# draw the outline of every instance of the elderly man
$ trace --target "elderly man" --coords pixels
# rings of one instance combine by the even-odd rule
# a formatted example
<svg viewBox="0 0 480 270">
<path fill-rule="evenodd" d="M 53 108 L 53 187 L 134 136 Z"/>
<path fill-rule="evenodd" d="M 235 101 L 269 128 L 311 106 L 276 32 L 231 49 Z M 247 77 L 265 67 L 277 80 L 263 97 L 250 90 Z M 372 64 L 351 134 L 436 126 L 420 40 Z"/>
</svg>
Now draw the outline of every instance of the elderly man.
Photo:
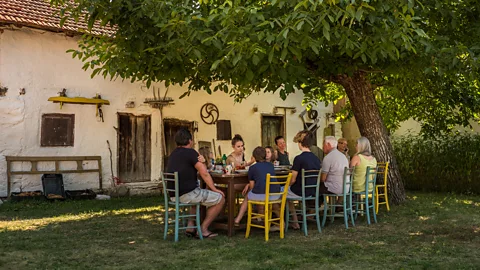
<svg viewBox="0 0 480 270">
<path fill-rule="evenodd" d="M 171 173 L 178 172 L 179 190 L 179 201 L 182 203 L 199 203 L 204 206 L 208 207 L 205 219 L 201 225 L 202 234 L 204 238 L 209 238 L 218 236 L 207 229 L 211 223 L 218 215 L 222 209 L 225 201 L 223 192 L 216 188 L 210 175 L 207 170 L 206 165 L 201 161 L 204 161 L 192 147 L 193 145 L 191 133 L 185 129 L 180 129 L 175 136 L 175 140 L 177 147 L 170 155 L 167 166 L 167 172 Z M 197 171 L 199 174 L 210 190 L 198 188 Z M 187 236 L 197 236 L 196 230 L 187 230 Z M 194 226 L 194 222 L 191 218 L 188 222 L 188 226 Z M 174 189 L 173 183 L 169 181 L 168 188 Z M 195 207 L 191 207 L 190 214 L 195 214 Z M 175 201 L 175 197 L 171 197 L 171 201 Z"/>
<path fill-rule="evenodd" d="M 343 194 L 343 179 L 344 169 L 349 167 L 348 160 L 344 154 L 337 150 L 337 140 L 332 136 L 326 136 L 324 142 L 323 148 L 326 155 L 323 160 L 321 177 L 320 194 Z"/>
<path fill-rule="evenodd" d="M 286 144 L 285 140 L 283 136 L 277 136 L 275 139 L 275 143 L 277 147 L 276 155 L 278 162 L 279 160 L 279 165 L 290 165 L 289 155 L 287 151 L 286 153 Z"/>
</svg>

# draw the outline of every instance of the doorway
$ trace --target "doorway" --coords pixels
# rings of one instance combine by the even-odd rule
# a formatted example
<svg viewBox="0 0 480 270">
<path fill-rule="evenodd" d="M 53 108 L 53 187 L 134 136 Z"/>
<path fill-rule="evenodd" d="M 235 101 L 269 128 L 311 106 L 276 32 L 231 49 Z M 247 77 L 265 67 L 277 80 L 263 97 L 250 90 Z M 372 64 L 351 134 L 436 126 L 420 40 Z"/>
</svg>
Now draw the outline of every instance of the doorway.
<svg viewBox="0 0 480 270">
<path fill-rule="evenodd" d="M 151 181 L 151 115 L 135 115 L 127 113 L 118 113 L 119 128 L 117 133 L 118 139 L 118 175 L 121 180 L 128 183 L 135 182 L 146 182 Z"/>
<path fill-rule="evenodd" d="M 267 147 L 265 146 L 270 146 L 275 147 L 275 137 L 280 135 L 285 137 L 284 116 L 270 115 L 262 115 L 261 124 L 261 136 L 262 146 Z"/>
<path fill-rule="evenodd" d="M 185 128 L 189 130 L 192 135 L 194 143 L 195 141 L 193 129 L 194 125 L 193 122 L 189 121 L 182 120 L 170 118 L 166 118 L 163 120 L 164 134 L 165 141 L 164 160 L 164 171 L 166 168 L 168 163 L 168 159 L 170 155 L 177 146 L 175 140 L 175 135 L 178 130 Z"/>
</svg>

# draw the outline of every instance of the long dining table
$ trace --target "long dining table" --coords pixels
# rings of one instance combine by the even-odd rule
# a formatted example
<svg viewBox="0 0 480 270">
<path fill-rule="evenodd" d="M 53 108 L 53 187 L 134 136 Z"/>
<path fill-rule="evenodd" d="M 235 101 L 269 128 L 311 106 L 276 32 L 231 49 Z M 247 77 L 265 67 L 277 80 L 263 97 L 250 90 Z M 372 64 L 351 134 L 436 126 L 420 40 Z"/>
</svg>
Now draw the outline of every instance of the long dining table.
<svg viewBox="0 0 480 270">
<path fill-rule="evenodd" d="M 226 189 L 225 197 L 227 213 L 227 221 L 226 223 L 220 219 L 216 219 L 211 225 L 212 228 L 226 230 L 229 237 L 233 236 L 235 232 L 234 220 L 235 218 L 235 209 L 236 199 L 235 184 L 248 184 L 248 174 L 243 172 L 241 173 L 236 172 L 229 174 L 223 174 L 211 172 L 210 174 L 214 183 L 217 185 L 222 185 L 225 187 L 219 187 L 225 190 Z M 284 170 L 278 171 L 276 169 L 276 175 L 283 175 L 288 174 L 289 171 Z M 206 185 L 204 181 L 200 181 L 201 185 L 201 188 L 206 188 Z M 202 221 L 205 214 L 206 209 L 202 207 Z M 242 224 L 237 228 L 242 229 L 246 227 Z"/>
</svg>

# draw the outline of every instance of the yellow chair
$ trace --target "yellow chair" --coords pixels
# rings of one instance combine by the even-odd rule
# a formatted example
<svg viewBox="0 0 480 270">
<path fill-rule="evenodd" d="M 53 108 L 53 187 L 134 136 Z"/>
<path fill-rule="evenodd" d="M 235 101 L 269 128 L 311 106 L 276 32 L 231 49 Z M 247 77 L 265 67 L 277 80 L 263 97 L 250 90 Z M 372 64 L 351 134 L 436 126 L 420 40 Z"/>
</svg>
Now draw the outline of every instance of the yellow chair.
<svg viewBox="0 0 480 270">
<path fill-rule="evenodd" d="M 266 186 L 265 201 L 260 201 L 248 200 L 248 216 L 246 232 L 245 238 L 249 238 L 251 226 L 252 227 L 264 228 L 265 232 L 265 241 L 269 241 L 269 233 L 271 224 L 278 225 L 280 228 L 280 238 L 283 239 L 284 237 L 285 222 L 284 217 L 285 208 L 288 189 L 292 176 L 290 172 L 288 175 L 278 176 L 272 176 L 269 174 L 267 174 L 266 181 Z M 277 203 L 281 204 L 280 209 L 280 215 L 276 218 L 272 218 L 272 206 Z M 270 185 L 280 185 L 284 187 L 280 193 L 270 193 Z M 253 213 L 253 204 L 264 206 L 264 213 Z M 264 225 L 251 224 L 252 218 L 263 218 L 264 222 Z M 276 200 L 270 200 L 271 195 L 281 195 L 281 198 Z M 271 182 L 271 179 L 276 179 L 277 181 Z"/>
<path fill-rule="evenodd" d="M 379 205 L 384 204 L 386 205 L 387 209 L 387 211 L 390 211 L 390 209 L 388 201 L 388 194 L 387 185 L 389 162 L 381 162 L 377 163 L 378 166 L 377 175 L 381 175 L 382 176 L 376 179 L 383 179 L 383 183 L 379 181 L 376 186 L 376 201 L 375 203 L 376 213 L 378 213 Z M 380 197 L 384 198 L 384 202 L 380 202 Z"/>
</svg>

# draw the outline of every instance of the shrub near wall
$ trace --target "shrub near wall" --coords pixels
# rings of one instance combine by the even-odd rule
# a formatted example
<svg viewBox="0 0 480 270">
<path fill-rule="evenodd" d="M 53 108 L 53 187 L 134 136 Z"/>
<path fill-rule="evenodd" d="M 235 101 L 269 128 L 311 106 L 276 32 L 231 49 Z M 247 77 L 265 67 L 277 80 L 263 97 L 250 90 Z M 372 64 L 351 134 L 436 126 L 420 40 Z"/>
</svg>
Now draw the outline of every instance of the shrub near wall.
<svg viewBox="0 0 480 270">
<path fill-rule="evenodd" d="M 398 164 L 406 189 L 413 190 L 434 191 L 464 193 L 475 193 L 480 194 L 480 135 L 463 135 L 455 135 L 434 139 L 425 139 L 419 136 L 413 136 L 411 135 L 393 138 L 393 144 Z"/>
</svg>

